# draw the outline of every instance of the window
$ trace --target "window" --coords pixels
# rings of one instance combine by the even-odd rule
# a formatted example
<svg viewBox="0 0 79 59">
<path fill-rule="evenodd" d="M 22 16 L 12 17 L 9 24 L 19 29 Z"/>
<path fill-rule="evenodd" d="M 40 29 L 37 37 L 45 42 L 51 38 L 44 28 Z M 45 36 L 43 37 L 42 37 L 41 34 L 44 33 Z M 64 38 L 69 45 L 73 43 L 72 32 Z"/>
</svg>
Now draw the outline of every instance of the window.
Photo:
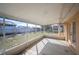
<svg viewBox="0 0 79 59">
<path fill-rule="evenodd" d="M 72 25 L 72 39 L 73 43 L 76 42 L 76 22 L 73 22 Z"/>
<path fill-rule="evenodd" d="M 40 35 L 40 32 L 42 27 L 39 25 L 28 23 L 26 23 L 14 20 L 14 19 L 5 18 L 0 18 L 0 53 L 3 52 L 1 53 L 5 52 L 5 50 L 9 49 L 15 46 L 23 43 L 31 40 L 35 38 L 35 37 Z M 4 22 L 3 20 L 4 19 Z M 2 50 L 3 50 L 3 51 L 2 52 Z"/>
</svg>

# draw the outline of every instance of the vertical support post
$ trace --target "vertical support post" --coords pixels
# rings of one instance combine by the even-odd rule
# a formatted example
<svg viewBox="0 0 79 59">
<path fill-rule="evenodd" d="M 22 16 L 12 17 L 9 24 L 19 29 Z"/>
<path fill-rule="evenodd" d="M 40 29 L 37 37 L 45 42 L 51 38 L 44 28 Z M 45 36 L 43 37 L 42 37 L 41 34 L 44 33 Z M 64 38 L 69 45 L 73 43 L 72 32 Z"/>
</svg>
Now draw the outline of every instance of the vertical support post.
<svg viewBox="0 0 79 59">
<path fill-rule="evenodd" d="M 3 39 L 5 39 L 5 18 L 3 18 Z"/>
<path fill-rule="evenodd" d="M 37 25 L 35 25 L 36 29 L 35 30 L 37 36 Z"/>
<path fill-rule="evenodd" d="M 35 32 L 37 32 L 37 26 L 35 24 L 36 30 L 35 28 Z"/>
<path fill-rule="evenodd" d="M 40 34 L 42 31 L 41 26 L 40 28 Z"/>
<path fill-rule="evenodd" d="M 36 43 L 36 50 L 38 56 L 38 47 Z"/>
<path fill-rule="evenodd" d="M 58 27 L 58 36 L 61 36 L 61 26 L 60 28 L 61 24 L 59 24 Z"/>
<path fill-rule="evenodd" d="M 43 26 L 44 30 L 44 35 L 45 33 L 45 26 Z"/>
<path fill-rule="evenodd" d="M 2 46 L 3 46 L 2 49 L 2 54 L 5 54 L 5 49 L 4 45 L 5 35 L 5 17 L 3 17 L 3 30 L 2 34 L 3 34 Z M 3 49 L 3 47 L 4 47 L 4 48 Z"/>
<path fill-rule="evenodd" d="M 42 31 L 43 29 L 42 33 L 44 34 L 45 28 L 44 30 L 44 25 L 42 25 Z"/>
<path fill-rule="evenodd" d="M 16 26 L 15 24 L 14 35 L 16 35 L 17 29 L 16 31 Z"/>
<path fill-rule="evenodd" d="M 28 29 L 28 23 L 26 23 L 27 28 L 26 31 L 27 29 L 26 38 L 28 42 L 28 32 L 29 34 Z"/>
</svg>

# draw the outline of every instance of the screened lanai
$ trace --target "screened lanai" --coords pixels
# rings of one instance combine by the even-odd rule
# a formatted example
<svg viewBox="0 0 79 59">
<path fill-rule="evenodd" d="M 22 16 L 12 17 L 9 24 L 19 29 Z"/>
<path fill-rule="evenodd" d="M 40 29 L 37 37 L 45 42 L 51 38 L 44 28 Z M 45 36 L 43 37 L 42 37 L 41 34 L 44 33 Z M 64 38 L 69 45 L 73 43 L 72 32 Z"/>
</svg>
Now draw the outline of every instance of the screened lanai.
<svg viewBox="0 0 79 59">
<path fill-rule="evenodd" d="M 6 3 L 0 3 L 0 54 L 20 54 L 31 55 L 33 54 L 38 55 L 42 54 L 40 55 L 48 55 L 52 54 L 50 55 L 59 54 L 57 55 L 62 54 L 75 54 L 68 48 L 67 43 L 65 40 L 64 30 L 64 26 L 63 23 L 69 19 L 71 17 L 76 14 L 79 10 L 79 4 L 71 3 L 65 3 L 67 4 L 63 3 L 10 3 L 12 4 Z M 55 50 L 59 48 L 60 48 L 60 50 Z M 65 50 L 63 49 L 64 47 L 65 49 Z M 32 49 L 33 47 L 33 51 Z M 32 52 L 29 52 L 30 51 Z M 46 52 L 47 51 L 49 52 Z"/>
</svg>

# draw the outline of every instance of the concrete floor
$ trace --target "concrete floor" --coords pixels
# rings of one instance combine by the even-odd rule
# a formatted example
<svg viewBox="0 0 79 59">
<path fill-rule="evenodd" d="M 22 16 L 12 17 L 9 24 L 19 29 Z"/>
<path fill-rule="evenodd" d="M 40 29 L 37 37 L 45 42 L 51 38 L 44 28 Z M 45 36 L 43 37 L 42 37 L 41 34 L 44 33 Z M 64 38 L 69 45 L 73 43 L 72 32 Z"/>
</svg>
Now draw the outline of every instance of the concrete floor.
<svg viewBox="0 0 79 59">
<path fill-rule="evenodd" d="M 73 55 L 73 54 L 69 48 L 67 47 L 67 43 L 66 42 L 62 40 L 59 40 L 46 38 L 42 40 L 38 43 L 28 50 L 27 50 L 22 54 L 27 55 Z"/>
</svg>

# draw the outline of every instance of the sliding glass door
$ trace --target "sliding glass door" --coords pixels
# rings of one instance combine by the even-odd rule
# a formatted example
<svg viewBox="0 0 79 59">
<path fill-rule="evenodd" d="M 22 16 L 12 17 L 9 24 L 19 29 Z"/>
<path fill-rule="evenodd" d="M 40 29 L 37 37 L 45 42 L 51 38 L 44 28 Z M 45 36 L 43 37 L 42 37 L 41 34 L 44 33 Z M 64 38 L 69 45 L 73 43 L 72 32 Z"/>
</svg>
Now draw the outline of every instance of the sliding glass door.
<svg viewBox="0 0 79 59">
<path fill-rule="evenodd" d="M 76 42 L 76 22 L 74 20 L 71 25 L 71 39 L 73 44 L 77 43 Z"/>
</svg>

